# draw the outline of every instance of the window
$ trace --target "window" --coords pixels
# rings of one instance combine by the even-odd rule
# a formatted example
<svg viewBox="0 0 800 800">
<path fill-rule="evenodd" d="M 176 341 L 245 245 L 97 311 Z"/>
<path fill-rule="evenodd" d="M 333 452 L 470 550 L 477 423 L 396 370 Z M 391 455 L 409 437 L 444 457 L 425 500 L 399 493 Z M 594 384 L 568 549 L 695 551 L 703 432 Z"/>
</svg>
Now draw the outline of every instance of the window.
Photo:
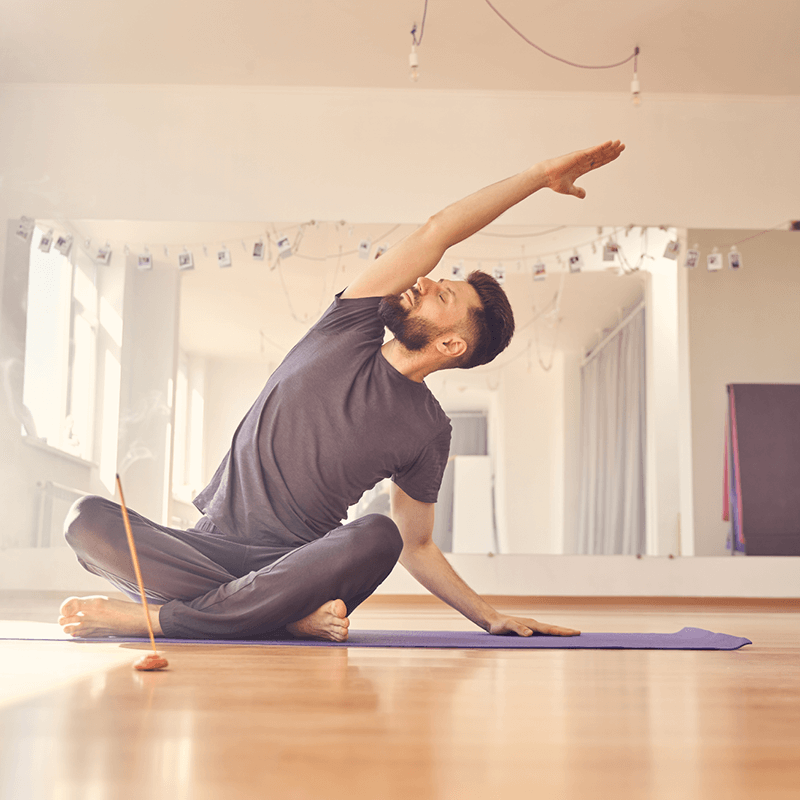
<svg viewBox="0 0 800 800">
<path fill-rule="evenodd" d="M 70 258 L 53 249 L 46 254 L 38 248 L 44 231 L 37 227 L 33 232 L 29 269 L 23 393 L 23 402 L 28 411 L 24 433 L 46 443 L 50 446 L 87 460 L 92 460 L 95 385 L 96 380 L 98 313 L 97 267 L 87 255 L 75 248 Z"/>
</svg>

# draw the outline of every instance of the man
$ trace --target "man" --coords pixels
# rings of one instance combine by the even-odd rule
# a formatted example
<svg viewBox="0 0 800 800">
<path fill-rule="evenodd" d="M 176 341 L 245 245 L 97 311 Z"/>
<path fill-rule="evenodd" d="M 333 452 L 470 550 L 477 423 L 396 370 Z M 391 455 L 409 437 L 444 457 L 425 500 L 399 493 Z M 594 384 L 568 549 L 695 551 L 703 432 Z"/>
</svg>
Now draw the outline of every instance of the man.
<svg viewBox="0 0 800 800">
<path fill-rule="evenodd" d="M 474 234 L 512 206 L 542 188 L 583 198 L 586 192 L 574 184 L 580 176 L 617 158 L 625 147 L 618 140 L 547 161 L 450 205 L 374 262 L 348 286 L 276 370 L 235 433 L 229 453 L 195 503 L 204 516 L 191 530 L 179 531 L 154 524 L 132 511 L 130 517 L 146 587 L 154 633 L 177 638 L 245 638 L 285 635 L 343 641 L 348 637 L 349 615 L 386 578 L 398 559 L 427 589 L 490 633 L 576 635 L 578 631 L 500 614 L 461 580 L 432 540 L 434 506 L 449 450 L 450 422 L 423 381 L 433 371 L 486 364 L 508 345 L 515 325 L 506 294 L 490 276 L 476 271 L 465 281 L 431 281 L 427 277 L 449 247 Z M 138 597 L 119 506 L 98 496 L 76 502 L 66 521 L 66 538 L 87 570 L 108 579 L 135 601 Z M 146 634 L 146 623 L 138 604 L 97 596 L 66 599 L 58 622 L 71 635 Z M 384 477 L 392 477 L 392 519 L 376 513 L 342 526 L 347 507 Z M 384 325 L 396 337 L 384 344 Z"/>
</svg>

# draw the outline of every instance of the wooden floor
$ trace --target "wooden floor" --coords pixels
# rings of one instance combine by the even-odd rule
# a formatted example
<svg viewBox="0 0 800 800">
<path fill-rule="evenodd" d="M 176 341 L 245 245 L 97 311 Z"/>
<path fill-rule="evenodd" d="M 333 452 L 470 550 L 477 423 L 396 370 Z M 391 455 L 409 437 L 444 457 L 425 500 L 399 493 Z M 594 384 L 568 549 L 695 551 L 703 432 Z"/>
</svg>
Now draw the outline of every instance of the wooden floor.
<svg viewBox="0 0 800 800">
<path fill-rule="evenodd" d="M 547 798 L 754 799 L 800 797 L 800 606 L 796 603 L 754 602 L 528 601 L 505 599 L 503 609 L 590 631 L 674 632 L 687 625 L 748 637 L 755 643 L 737 651 L 600 651 L 584 650 L 486 651 L 166 645 L 171 668 L 163 673 L 137 673 L 130 666 L 141 653 L 139 646 L 56 642 L 0 642 L 5 693 L 0 696 L 0 799 L 5 800 L 231 799 L 388 800 Z M 373 598 L 353 616 L 353 628 L 471 630 L 470 624 L 432 598 Z M 53 622 L 59 597 L 46 595 L 0 593 L 0 619 Z"/>
</svg>

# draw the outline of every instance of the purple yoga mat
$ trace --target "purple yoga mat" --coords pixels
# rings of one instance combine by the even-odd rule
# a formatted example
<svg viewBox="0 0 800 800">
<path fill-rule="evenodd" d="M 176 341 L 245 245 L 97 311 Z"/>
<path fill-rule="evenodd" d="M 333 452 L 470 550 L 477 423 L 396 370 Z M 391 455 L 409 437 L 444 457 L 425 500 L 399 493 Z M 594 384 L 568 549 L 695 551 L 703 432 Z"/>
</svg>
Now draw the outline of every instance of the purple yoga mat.
<svg viewBox="0 0 800 800">
<path fill-rule="evenodd" d="M 686 627 L 675 633 L 615 633 L 589 632 L 571 637 L 540 635 L 521 637 L 513 635 L 496 636 L 480 631 L 457 632 L 453 631 L 385 631 L 351 630 L 347 642 L 334 642 L 280 638 L 252 640 L 199 640 L 158 638 L 157 644 L 215 644 L 263 646 L 267 645 L 329 647 L 435 648 L 443 649 L 644 649 L 699 650 L 733 650 L 752 643 L 749 639 L 692 627 Z M 68 639 L 68 641 L 83 643 L 104 642 L 136 642 L 149 643 L 149 638 L 127 637 L 107 637 L 94 639 Z"/>
</svg>

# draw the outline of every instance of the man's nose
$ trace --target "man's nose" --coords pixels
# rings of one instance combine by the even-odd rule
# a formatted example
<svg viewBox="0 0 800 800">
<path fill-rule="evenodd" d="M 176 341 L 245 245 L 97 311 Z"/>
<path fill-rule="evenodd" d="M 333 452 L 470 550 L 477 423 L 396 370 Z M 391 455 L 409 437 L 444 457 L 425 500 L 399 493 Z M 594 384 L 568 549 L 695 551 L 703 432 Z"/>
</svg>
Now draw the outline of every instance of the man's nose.
<svg viewBox="0 0 800 800">
<path fill-rule="evenodd" d="M 433 281 L 426 277 L 420 277 L 418 280 L 416 285 L 419 292 L 423 294 L 427 292 L 434 283 Z"/>
</svg>

